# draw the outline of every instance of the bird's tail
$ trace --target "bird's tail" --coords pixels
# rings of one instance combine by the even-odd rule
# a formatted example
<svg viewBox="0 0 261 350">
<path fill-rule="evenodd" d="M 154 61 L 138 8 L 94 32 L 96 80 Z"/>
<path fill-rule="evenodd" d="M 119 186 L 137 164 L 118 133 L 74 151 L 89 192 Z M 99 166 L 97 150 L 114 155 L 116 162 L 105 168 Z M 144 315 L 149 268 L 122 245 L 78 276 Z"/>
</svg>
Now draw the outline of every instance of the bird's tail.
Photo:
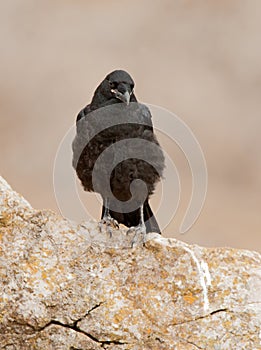
<svg viewBox="0 0 261 350">
<path fill-rule="evenodd" d="M 161 234 L 161 232 L 158 224 L 150 206 L 148 202 L 148 200 L 147 199 L 144 203 L 143 208 L 144 220 L 146 227 L 146 231 L 147 233 L 151 232 L 155 232 Z"/>
<path fill-rule="evenodd" d="M 110 210 L 109 211 L 110 216 L 116 220 L 120 223 L 123 224 L 128 227 L 137 226 L 139 225 L 140 221 L 140 208 L 139 208 L 134 211 L 129 213 L 122 213 Z M 153 232 L 155 232 L 161 234 L 161 232 L 158 224 L 150 206 L 147 199 L 144 203 L 143 206 L 143 215 L 146 228 L 146 233 Z M 105 213 L 105 207 L 103 204 L 102 213 L 102 219 Z"/>
</svg>

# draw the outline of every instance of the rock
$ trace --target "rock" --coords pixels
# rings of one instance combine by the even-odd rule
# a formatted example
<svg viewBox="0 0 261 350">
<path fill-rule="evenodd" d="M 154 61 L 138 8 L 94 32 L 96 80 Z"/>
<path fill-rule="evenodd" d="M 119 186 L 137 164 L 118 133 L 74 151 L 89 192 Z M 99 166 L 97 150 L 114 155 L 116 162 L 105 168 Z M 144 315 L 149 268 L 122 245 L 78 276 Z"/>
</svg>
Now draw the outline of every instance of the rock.
<svg viewBox="0 0 261 350">
<path fill-rule="evenodd" d="M 126 236 L 126 229 L 115 230 L 111 239 L 104 229 L 100 232 L 96 222 L 89 222 L 78 224 L 65 219 L 48 210 L 35 210 L 0 177 L 0 236 L 1 240 L 0 285 L 0 347 L 7 350 L 20 349 L 74 349 L 93 350 L 105 348 L 118 350 L 175 349 L 261 349 L 261 267 L 261 255 L 255 252 L 225 248 L 205 248 L 194 245 L 190 246 L 180 241 L 165 238 L 156 234 L 149 234 L 145 246 L 139 244 L 133 248 L 129 247 L 132 237 Z"/>
</svg>

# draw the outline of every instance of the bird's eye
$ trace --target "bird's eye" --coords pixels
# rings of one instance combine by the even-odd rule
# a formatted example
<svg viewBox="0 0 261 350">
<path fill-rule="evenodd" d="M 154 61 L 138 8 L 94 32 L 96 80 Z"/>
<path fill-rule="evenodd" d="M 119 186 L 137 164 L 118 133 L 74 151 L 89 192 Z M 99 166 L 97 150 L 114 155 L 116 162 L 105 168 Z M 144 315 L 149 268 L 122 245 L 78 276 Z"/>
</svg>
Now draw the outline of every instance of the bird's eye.
<svg viewBox="0 0 261 350">
<path fill-rule="evenodd" d="M 116 83 L 115 82 L 109 81 L 109 84 L 111 88 L 115 88 L 116 87 Z"/>
</svg>

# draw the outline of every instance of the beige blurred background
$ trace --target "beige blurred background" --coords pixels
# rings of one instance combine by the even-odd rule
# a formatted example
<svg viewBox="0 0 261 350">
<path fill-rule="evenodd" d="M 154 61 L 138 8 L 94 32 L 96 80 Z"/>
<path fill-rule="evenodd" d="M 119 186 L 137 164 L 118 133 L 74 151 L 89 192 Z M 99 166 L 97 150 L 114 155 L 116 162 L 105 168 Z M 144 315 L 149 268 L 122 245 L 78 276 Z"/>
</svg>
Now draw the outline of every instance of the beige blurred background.
<svg viewBox="0 0 261 350">
<path fill-rule="evenodd" d="M 261 129 L 261 0 L 228 0 L 196 1 L 192 0 L 130 1 L 103 1 L 13 0 L 0 3 L 0 42 L 1 46 L 0 85 L 0 114 L 1 118 L 0 145 L 1 173 L 14 188 L 21 193 L 37 208 L 50 208 L 58 212 L 52 182 L 54 158 L 61 139 L 72 125 L 79 110 L 90 101 L 94 90 L 107 73 L 116 68 L 123 68 L 130 72 L 136 83 L 135 93 L 141 101 L 164 107 L 177 114 L 192 130 L 200 143 L 206 158 L 209 176 L 208 192 L 203 210 L 198 220 L 187 234 L 179 236 L 178 229 L 188 202 L 191 189 L 191 176 L 186 161 L 176 146 L 166 140 L 162 140 L 165 149 L 174 155 L 182 183 L 181 205 L 174 219 L 164 231 L 164 235 L 207 246 L 230 246 L 257 250 L 261 249 L 260 189 L 261 185 L 260 133 Z M 91 195 L 84 194 L 87 206 L 92 207 L 94 215 L 98 220 L 100 208 Z M 155 209 L 160 196 L 158 192 L 152 202 Z"/>
</svg>

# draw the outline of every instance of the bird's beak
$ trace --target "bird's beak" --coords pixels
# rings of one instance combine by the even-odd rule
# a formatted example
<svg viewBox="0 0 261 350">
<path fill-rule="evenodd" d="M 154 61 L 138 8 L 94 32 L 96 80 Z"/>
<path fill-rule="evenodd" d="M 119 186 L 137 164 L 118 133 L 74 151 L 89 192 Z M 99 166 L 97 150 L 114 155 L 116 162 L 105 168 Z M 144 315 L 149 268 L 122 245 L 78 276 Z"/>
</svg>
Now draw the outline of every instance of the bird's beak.
<svg viewBox="0 0 261 350">
<path fill-rule="evenodd" d="M 124 94 L 120 94 L 118 98 L 123 102 L 127 104 L 128 105 L 129 105 L 130 99 L 130 95 L 128 91 L 127 90 Z"/>
<path fill-rule="evenodd" d="M 128 105 L 129 105 L 130 101 L 130 93 L 127 91 L 126 91 L 123 93 L 122 93 L 116 89 L 112 89 L 111 91 L 115 96 L 117 98 Z"/>
</svg>

